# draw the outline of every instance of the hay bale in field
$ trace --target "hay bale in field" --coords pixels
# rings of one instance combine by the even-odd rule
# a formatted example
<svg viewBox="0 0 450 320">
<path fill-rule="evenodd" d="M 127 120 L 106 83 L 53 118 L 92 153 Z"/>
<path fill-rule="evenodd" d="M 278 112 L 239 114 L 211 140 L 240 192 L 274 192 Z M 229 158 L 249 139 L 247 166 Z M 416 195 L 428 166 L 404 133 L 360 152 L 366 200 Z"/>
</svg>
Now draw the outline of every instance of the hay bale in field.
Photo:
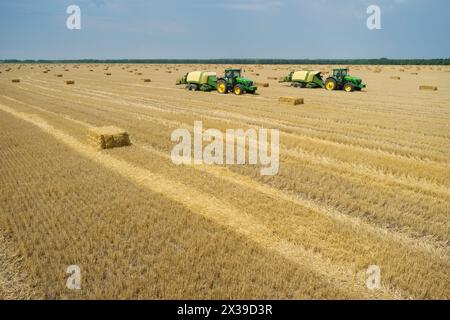
<svg viewBox="0 0 450 320">
<path fill-rule="evenodd" d="M 269 83 L 261 82 L 255 82 L 254 84 L 258 87 L 269 87 Z"/>
<path fill-rule="evenodd" d="M 437 91 L 438 89 L 438 87 L 437 86 L 421 85 L 419 86 L 419 90 L 433 91 Z"/>
<path fill-rule="evenodd" d="M 382 71 L 382 69 L 376 69 L 372 72 L 377 73 L 381 73 Z"/>
<path fill-rule="evenodd" d="M 107 126 L 105 127 L 97 127 L 89 129 L 88 136 L 89 142 L 95 146 L 101 149 L 106 149 L 127 146 L 132 145 L 130 140 L 129 135 L 125 130 L 112 126 Z"/>
<path fill-rule="evenodd" d="M 276 77 L 270 76 L 266 78 L 269 80 L 278 80 L 278 78 Z"/>
<path fill-rule="evenodd" d="M 113 74 L 109 73 L 106 73 L 107 76 L 111 76 Z"/>
<path fill-rule="evenodd" d="M 73 80 L 70 80 L 66 81 L 66 84 L 69 85 L 74 85 L 75 83 L 75 81 Z"/>
<path fill-rule="evenodd" d="M 391 76 L 390 79 L 395 80 L 400 80 L 401 78 L 397 76 Z"/>
<path fill-rule="evenodd" d="M 297 105 L 304 104 L 304 100 L 303 98 L 287 97 L 280 97 L 278 101 L 279 101 L 279 103 L 294 105 Z"/>
<path fill-rule="evenodd" d="M 142 75 L 142 73 L 138 72 L 140 73 L 136 73 L 136 75 Z"/>
<path fill-rule="evenodd" d="M 20 83 L 20 79 L 12 79 L 11 82 L 14 83 Z"/>
<path fill-rule="evenodd" d="M 410 74 L 412 75 L 418 75 L 418 73 L 417 72 L 413 72 L 413 73 Z"/>
<path fill-rule="evenodd" d="M 63 75 L 61 74 L 57 74 L 56 77 L 63 77 Z"/>
<path fill-rule="evenodd" d="M 143 81 L 149 83 L 147 82 L 151 82 L 151 79 L 143 79 Z"/>
</svg>

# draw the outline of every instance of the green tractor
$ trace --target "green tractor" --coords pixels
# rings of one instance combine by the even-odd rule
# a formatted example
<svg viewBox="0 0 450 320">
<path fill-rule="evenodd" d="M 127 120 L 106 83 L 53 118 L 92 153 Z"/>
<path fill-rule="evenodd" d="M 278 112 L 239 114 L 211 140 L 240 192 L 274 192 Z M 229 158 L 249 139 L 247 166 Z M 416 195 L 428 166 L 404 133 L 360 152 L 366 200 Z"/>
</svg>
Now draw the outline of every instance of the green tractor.
<svg viewBox="0 0 450 320">
<path fill-rule="evenodd" d="M 362 83 L 362 79 L 348 75 L 348 69 L 333 69 L 333 75 L 326 79 L 325 84 L 325 88 L 330 91 L 337 90 L 343 90 L 347 92 L 351 92 L 355 90 L 359 91 L 367 86 Z"/>
<path fill-rule="evenodd" d="M 221 94 L 225 94 L 229 92 L 233 92 L 234 94 L 239 95 L 246 93 L 254 94 L 258 88 L 253 85 L 253 81 L 247 78 L 241 76 L 241 69 L 226 69 L 224 73 L 224 77 L 217 79 L 217 92 Z"/>
</svg>

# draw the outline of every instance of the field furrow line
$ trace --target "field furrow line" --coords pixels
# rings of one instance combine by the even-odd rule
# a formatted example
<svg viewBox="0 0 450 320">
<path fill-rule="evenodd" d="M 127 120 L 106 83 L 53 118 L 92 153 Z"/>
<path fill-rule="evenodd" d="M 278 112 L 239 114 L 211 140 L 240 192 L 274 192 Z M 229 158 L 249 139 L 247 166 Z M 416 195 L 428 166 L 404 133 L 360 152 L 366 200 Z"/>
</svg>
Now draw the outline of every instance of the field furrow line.
<svg viewBox="0 0 450 320">
<path fill-rule="evenodd" d="M 397 299 L 404 298 L 398 289 L 385 287 L 375 293 L 370 292 L 365 286 L 365 272 L 355 275 L 343 266 L 336 265 L 314 253 L 304 248 L 273 236 L 269 229 L 250 216 L 243 214 L 229 203 L 224 202 L 212 196 L 201 193 L 180 182 L 174 181 L 145 169 L 140 168 L 122 160 L 117 159 L 107 154 L 99 152 L 94 148 L 86 145 L 50 125 L 43 119 L 35 115 L 19 112 L 0 103 L 0 110 L 6 112 L 39 128 L 52 136 L 81 155 L 100 164 L 106 168 L 121 175 L 125 178 L 154 192 L 159 193 L 172 200 L 182 204 L 193 212 L 201 215 L 219 224 L 230 228 L 236 232 L 245 236 L 262 247 L 279 255 L 297 264 L 310 269 L 326 278 L 331 285 L 353 292 L 361 297 L 372 298 L 393 298 Z"/>
</svg>

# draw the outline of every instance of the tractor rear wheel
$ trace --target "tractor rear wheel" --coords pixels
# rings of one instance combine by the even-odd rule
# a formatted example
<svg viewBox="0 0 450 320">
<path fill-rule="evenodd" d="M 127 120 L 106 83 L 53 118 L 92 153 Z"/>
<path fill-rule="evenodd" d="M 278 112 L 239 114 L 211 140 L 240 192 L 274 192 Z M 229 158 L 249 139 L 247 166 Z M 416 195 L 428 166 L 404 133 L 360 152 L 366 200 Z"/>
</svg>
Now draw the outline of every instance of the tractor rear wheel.
<svg viewBox="0 0 450 320">
<path fill-rule="evenodd" d="M 234 94 L 239 95 L 243 94 L 243 91 L 241 85 L 238 84 L 234 86 L 233 90 Z"/>
<path fill-rule="evenodd" d="M 343 88 L 344 88 L 344 91 L 349 92 L 353 92 L 354 90 L 355 89 L 353 84 L 349 82 L 345 84 Z"/>
<path fill-rule="evenodd" d="M 217 92 L 220 94 L 226 94 L 228 92 L 227 85 L 226 81 L 224 80 L 219 80 L 217 83 Z"/>
<path fill-rule="evenodd" d="M 337 85 L 337 84 L 336 80 L 332 78 L 328 78 L 325 83 L 325 88 L 330 91 L 332 91 L 336 89 Z"/>
</svg>

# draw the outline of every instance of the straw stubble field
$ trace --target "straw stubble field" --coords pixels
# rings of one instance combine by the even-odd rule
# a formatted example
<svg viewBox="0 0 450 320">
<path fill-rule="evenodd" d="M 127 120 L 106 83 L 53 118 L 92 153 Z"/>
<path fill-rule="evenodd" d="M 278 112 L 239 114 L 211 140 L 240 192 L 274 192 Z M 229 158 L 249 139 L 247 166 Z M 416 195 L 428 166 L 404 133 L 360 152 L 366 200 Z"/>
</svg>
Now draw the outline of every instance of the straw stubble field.
<svg viewBox="0 0 450 320">
<path fill-rule="evenodd" d="M 364 79 L 369 88 L 362 92 L 349 93 L 287 87 L 275 81 L 296 66 L 243 66 L 247 76 L 270 86 L 261 88 L 258 95 L 237 96 L 190 92 L 174 85 L 176 77 L 194 69 L 222 70 L 225 66 L 147 65 L 0 65 L 0 121 L 2 132 L 0 143 L 0 298 L 274 298 L 278 299 L 375 298 L 450 298 L 450 82 L 446 68 L 426 67 L 351 67 L 351 73 Z M 196 120 L 202 120 L 204 128 L 230 129 L 271 128 L 280 129 L 280 171 L 275 177 L 261 176 L 258 166 L 174 166 L 170 159 L 172 130 L 192 127 Z M 131 135 L 132 146 L 101 151 L 88 142 L 87 133 L 100 126 L 122 128 Z M 74 292 L 66 288 L 66 267 L 74 264 L 81 267 L 82 289 Z M 382 289 L 371 291 L 366 286 L 366 271 L 369 265 L 380 266 Z M 305 99 L 302 105 L 279 104 L 278 99 L 284 96 Z M 418 90 L 420 85 L 437 86 L 437 91 Z M 320 70 L 328 70 L 332 66 L 319 66 Z"/>
</svg>

